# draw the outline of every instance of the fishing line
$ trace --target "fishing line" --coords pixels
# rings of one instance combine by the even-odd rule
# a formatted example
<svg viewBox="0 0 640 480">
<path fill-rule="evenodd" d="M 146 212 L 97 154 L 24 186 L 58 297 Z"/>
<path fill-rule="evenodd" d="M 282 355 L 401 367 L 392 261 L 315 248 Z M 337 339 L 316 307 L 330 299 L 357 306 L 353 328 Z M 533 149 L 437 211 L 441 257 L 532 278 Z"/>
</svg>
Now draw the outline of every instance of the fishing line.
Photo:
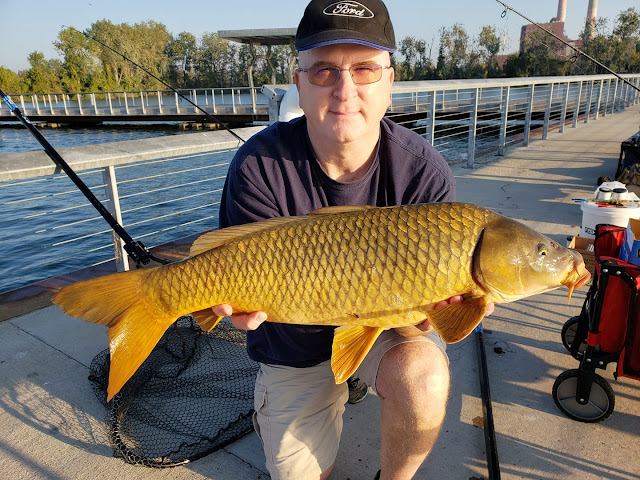
<svg viewBox="0 0 640 480">
<path fill-rule="evenodd" d="M 207 117 L 213 120 L 214 122 L 219 124 L 226 130 L 243 143 L 246 141 L 230 129 L 229 127 L 214 116 L 180 93 L 177 90 L 154 74 L 126 56 L 100 40 L 90 35 L 84 31 L 80 31 L 73 27 L 67 27 L 63 25 L 62 28 L 69 28 L 83 35 L 88 39 L 92 40 L 120 56 L 125 60 L 131 63 L 156 80 L 193 106 Z"/>
<path fill-rule="evenodd" d="M 500 0 L 496 0 L 496 2 L 502 5 L 505 9 L 503 13 L 509 10 L 513 11 L 515 13 L 527 21 L 536 26 L 562 43 L 566 46 L 574 50 L 577 54 L 582 55 L 589 60 L 602 68 L 617 78 L 637 91 L 640 92 L 640 88 L 630 82 L 597 60 L 569 43 L 538 23 L 530 19 L 507 4 Z"/>
<path fill-rule="evenodd" d="M 78 176 L 75 172 L 31 122 L 21 111 L 4 91 L 0 87 L 0 96 L 9 107 L 11 111 L 23 124 L 42 146 L 48 156 L 52 159 L 55 164 L 63 170 L 107 222 L 115 232 L 125 243 L 124 248 L 127 253 L 135 262 L 138 267 L 142 264 L 147 264 L 152 260 L 161 264 L 171 263 L 169 261 L 156 257 L 140 242 L 136 242 L 124 229 L 113 216 L 97 198 L 89 188 Z"/>
</svg>

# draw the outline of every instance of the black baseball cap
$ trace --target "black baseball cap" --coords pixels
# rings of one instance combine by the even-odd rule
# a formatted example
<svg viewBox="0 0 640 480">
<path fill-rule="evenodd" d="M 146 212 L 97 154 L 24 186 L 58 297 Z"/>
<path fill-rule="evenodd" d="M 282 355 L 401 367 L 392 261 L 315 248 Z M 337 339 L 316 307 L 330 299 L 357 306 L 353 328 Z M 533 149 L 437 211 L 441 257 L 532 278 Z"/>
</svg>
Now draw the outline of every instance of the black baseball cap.
<svg viewBox="0 0 640 480">
<path fill-rule="evenodd" d="M 354 43 L 368 46 L 393 53 L 397 50 L 393 28 L 386 5 L 380 0 L 341 1 L 329 0 L 312 0 L 307 6 L 296 33 L 295 46 L 298 51 L 303 51 L 322 46 L 341 43 Z"/>
</svg>

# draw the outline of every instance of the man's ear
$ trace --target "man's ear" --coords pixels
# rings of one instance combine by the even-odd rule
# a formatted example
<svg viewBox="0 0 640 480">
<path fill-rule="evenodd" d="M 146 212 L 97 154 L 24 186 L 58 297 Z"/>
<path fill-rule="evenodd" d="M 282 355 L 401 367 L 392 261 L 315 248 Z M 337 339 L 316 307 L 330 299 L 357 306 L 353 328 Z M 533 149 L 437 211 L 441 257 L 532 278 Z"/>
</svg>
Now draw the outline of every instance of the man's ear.
<svg viewBox="0 0 640 480">
<path fill-rule="evenodd" d="M 298 70 L 296 69 L 294 72 L 294 79 L 296 87 L 298 91 L 299 94 L 300 90 L 300 74 Z"/>
</svg>

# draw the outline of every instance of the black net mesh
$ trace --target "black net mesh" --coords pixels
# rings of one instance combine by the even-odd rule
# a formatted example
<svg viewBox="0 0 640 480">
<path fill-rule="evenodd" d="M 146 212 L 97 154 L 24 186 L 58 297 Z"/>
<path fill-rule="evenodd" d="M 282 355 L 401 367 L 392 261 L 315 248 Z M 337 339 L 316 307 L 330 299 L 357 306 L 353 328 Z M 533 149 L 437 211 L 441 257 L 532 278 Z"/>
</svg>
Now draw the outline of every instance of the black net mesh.
<svg viewBox="0 0 640 480">
<path fill-rule="evenodd" d="M 252 429 L 253 387 L 258 365 L 247 357 L 245 346 L 245 333 L 234 329 L 225 318 L 211 333 L 204 333 L 190 315 L 181 318 L 169 328 L 151 354 L 136 373 L 110 402 L 106 402 L 109 365 L 109 351 L 105 350 L 96 356 L 91 363 L 89 380 L 96 395 L 105 406 L 107 430 L 114 448 L 114 455 L 129 463 L 154 467 L 172 467 L 200 458 L 232 442 Z"/>
</svg>

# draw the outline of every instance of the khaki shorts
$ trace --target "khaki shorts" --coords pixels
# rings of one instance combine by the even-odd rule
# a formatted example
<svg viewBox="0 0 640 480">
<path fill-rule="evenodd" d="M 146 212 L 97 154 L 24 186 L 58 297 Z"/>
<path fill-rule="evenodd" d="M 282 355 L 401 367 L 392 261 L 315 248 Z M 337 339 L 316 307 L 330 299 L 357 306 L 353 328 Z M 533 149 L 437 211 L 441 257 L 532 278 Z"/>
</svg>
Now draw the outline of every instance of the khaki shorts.
<svg viewBox="0 0 640 480">
<path fill-rule="evenodd" d="M 273 480 L 295 480 L 316 479 L 335 462 L 343 424 L 342 417 L 348 397 L 348 388 L 346 382 L 336 386 L 329 360 L 313 367 L 303 368 L 261 364 L 256 380 L 254 400 L 255 405 L 254 426 L 263 443 L 267 468 Z M 419 341 L 433 343 L 445 351 L 446 345 L 435 332 L 425 336 L 408 338 L 400 336 L 391 329 L 381 334 L 357 371 L 355 375 L 368 384 L 375 395 L 375 383 L 380 362 L 385 353 L 400 343 Z"/>
</svg>

